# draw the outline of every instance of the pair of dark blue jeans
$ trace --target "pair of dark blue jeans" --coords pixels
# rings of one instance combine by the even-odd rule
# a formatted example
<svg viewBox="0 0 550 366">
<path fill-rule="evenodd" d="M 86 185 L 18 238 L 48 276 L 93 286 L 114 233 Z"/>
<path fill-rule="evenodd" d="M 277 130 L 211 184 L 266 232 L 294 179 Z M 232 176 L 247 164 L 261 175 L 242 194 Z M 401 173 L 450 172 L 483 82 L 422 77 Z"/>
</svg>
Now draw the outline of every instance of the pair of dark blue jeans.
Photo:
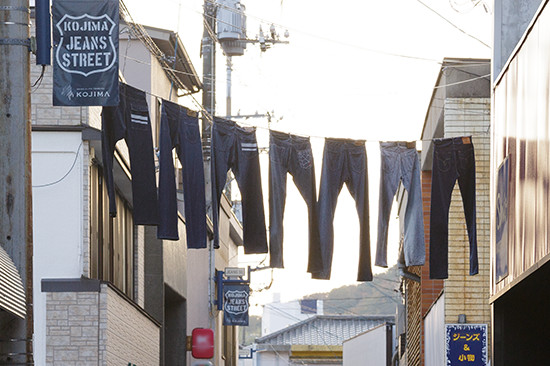
<svg viewBox="0 0 550 366">
<path fill-rule="evenodd" d="M 319 232 L 317 212 L 317 202 L 315 176 L 315 170 L 311 146 L 309 138 L 274 131 L 270 131 L 270 146 L 269 155 L 270 159 L 269 172 L 269 209 L 270 247 L 270 268 L 283 268 L 283 221 L 286 197 L 287 173 L 291 174 L 294 182 L 307 205 L 308 209 L 309 245 L 308 272 L 315 272 L 322 269 L 322 263 L 319 248 Z"/>
<path fill-rule="evenodd" d="M 243 225 L 243 245 L 245 254 L 268 253 L 267 240 L 259 160 L 259 152 L 256 137 L 255 128 L 240 127 L 232 121 L 215 117 L 212 129 L 212 147 L 211 162 L 213 221 L 214 238 L 213 243 L 215 248 L 219 248 L 219 218 L 220 200 L 226 181 L 229 168 L 233 171 L 241 193 L 242 199 Z"/>
<path fill-rule="evenodd" d="M 179 240 L 176 187 L 172 150 L 176 147 L 176 152 L 182 167 L 184 204 L 187 244 L 187 248 L 206 248 L 206 217 L 205 194 L 205 182 L 201 140 L 196 112 L 187 109 L 177 104 L 163 100 L 161 113 L 159 171 L 159 192 L 160 222 L 156 232 L 159 239 Z"/>
<path fill-rule="evenodd" d="M 323 267 L 321 271 L 312 272 L 312 278 L 321 279 L 330 279 L 331 266 L 333 254 L 334 236 L 333 222 L 338 196 L 345 182 L 356 203 L 356 208 L 359 218 L 360 232 L 358 281 L 372 281 L 372 274 L 370 248 L 369 207 L 367 161 L 367 157 L 364 140 L 357 140 L 326 138 L 325 142 L 319 199 L 318 205 L 319 209 L 320 247 Z"/>
<path fill-rule="evenodd" d="M 102 152 L 105 178 L 109 199 L 109 211 L 111 217 L 115 217 L 117 212 L 116 207 L 113 171 L 113 162 L 115 146 L 118 141 L 124 138 L 128 147 L 131 167 L 132 181 L 132 200 L 134 223 L 138 225 L 157 225 L 159 221 L 159 213 L 156 182 L 153 144 L 151 126 L 145 92 L 125 84 L 121 83 L 119 87 L 120 97 L 119 105 L 115 107 L 104 107 L 102 111 Z"/>
<path fill-rule="evenodd" d="M 430 279 L 443 279 L 448 278 L 448 227 L 449 211 L 453 188 L 457 179 L 462 197 L 469 241 L 470 253 L 470 275 L 478 274 L 478 261 L 476 227 L 476 199 L 475 164 L 474 147 L 470 136 L 434 140 L 431 200 L 430 229 Z"/>
<path fill-rule="evenodd" d="M 404 226 L 403 251 L 404 259 L 407 266 L 418 265 L 424 265 L 425 259 L 424 224 L 422 207 L 423 205 L 420 178 L 420 163 L 415 142 L 380 142 L 381 158 L 379 210 L 377 248 L 375 265 L 387 268 L 387 246 L 389 221 L 393 200 L 400 182 L 402 183 L 408 194 L 404 218 Z"/>
</svg>

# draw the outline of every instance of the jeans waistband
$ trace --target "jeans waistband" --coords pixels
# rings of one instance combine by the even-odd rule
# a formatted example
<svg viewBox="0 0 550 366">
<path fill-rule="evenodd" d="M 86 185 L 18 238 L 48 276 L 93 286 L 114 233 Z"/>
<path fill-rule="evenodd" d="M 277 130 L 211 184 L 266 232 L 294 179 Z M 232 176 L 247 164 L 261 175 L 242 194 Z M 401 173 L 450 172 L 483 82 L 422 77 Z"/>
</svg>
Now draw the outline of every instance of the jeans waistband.
<svg viewBox="0 0 550 366">
<path fill-rule="evenodd" d="M 146 93 L 143 91 L 126 84 L 121 83 L 119 88 L 121 96 L 126 99 L 126 102 L 146 102 Z"/>
<path fill-rule="evenodd" d="M 412 149 L 416 150 L 416 142 L 412 141 L 406 142 L 408 141 L 395 141 L 393 142 L 380 142 L 380 147 L 383 148 L 392 148 L 397 147 L 401 148 L 402 147 L 408 149 Z"/>
<path fill-rule="evenodd" d="M 439 139 L 433 139 L 433 142 L 436 146 L 441 147 L 457 146 L 464 145 L 472 145 L 472 137 L 470 136 L 464 136 L 460 137 L 443 138 Z"/>
<path fill-rule="evenodd" d="M 238 125 L 233 121 L 225 119 L 218 117 L 214 118 L 213 128 L 229 133 L 249 134 L 250 135 L 255 134 L 256 128 L 254 127 L 242 127 Z"/>
<path fill-rule="evenodd" d="M 365 149 L 365 140 L 358 140 L 338 138 L 325 138 L 325 145 L 331 148 L 337 148 L 341 149 L 352 150 Z"/>
<path fill-rule="evenodd" d="M 285 133 L 277 131 L 270 130 L 270 142 L 278 145 L 282 145 L 299 147 L 303 147 L 310 146 L 310 141 L 309 137 L 293 135 L 289 133 Z"/>
</svg>

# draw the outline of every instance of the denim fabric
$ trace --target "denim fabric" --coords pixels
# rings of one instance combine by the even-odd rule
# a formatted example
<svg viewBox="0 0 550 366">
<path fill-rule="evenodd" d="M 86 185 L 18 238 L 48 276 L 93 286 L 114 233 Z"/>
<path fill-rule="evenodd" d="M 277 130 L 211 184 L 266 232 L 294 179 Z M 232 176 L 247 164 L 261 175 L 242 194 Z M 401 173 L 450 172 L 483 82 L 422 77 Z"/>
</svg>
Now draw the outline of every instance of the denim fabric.
<svg viewBox="0 0 550 366">
<path fill-rule="evenodd" d="M 117 107 L 104 107 L 102 111 L 102 151 L 105 176 L 109 198 L 109 210 L 112 217 L 116 217 L 115 191 L 113 173 L 113 161 L 115 145 L 118 140 L 124 138 L 129 150 L 132 178 L 133 215 L 135 225 L 157 225 L 159 221 L 159 213 L 156 182 L 152 133 L 145 92 L 121 83 L 119 87 L 120 91 L 120 101 Z"/>
<path fill-rule="evenodd" d="M 214 245 L 215 249 L 219 247 L 219 212 L 221 195 L 226 182 L 228 169 L 232 169 L 239 187 L 242 198 L 243 222 L 243 245 L 245 254 L 260 253 L 268 253 L 263 200 L 257 142 L 254 128 L 243 128 L 231 121 L 219 118 L 215 118 L 212 130 L 212 151 L 211 162 Z"/>
<path fill-rule="evenodd" d="M 317 206 L 314 162 L 309 138 L 271 131 L 270 136 L 270 147 L 269 154 L 270 158 L 269 173 L 269 199 L 270 257 L 270 267 L 275 268 L 283 268 L 283 220 L 286 196 L 287 173 L 292 174 L 294 182 L 306 203 L 308 207 L 309 227 L 309 247 L 308 272 L 314 272 L 322 269 L 321 257 L 319 249 L 319 233 L 317 213 Z"/>
<path fill-rule="evenodd" d="M 323 267 L 322 271 L 312 273 L 312 278 L 321 279 L 330 279 L 334 240 L 333 220 L 339 194 L 345 182 L 356 203 L 356 207 L 359 218 L 360 230 L 360 243 L 358 281 L 372 281 L 372 275 L 370 249 L 369 216 L 368 189 L 367 158 L 365 146 L 365 141 L 327 138 L 325 142 L 319 199 L 318 205 L 319 211 L 320 244 Z"/>
<path fill-rule="evenodd" d="M 184 203 L 184 209 L 186 225 L 187 248 L 206 248 L 206 217 L 204 168 L 202 156 L 202 148 L 199 130 L 198 119 L 192 112 L 177 104 L 163 100 L 161 116 L 159 171 L 159 192 L 160 222 L 156 232 L 159 239 L 179 240 L 176 187 L 172 150 L 175 146 L 177 154 L 182 166 Z"/>
<path fill-rule="evenodd" d="M 408 193 L 408 199 L 404 219 L 404 236 L 403 249 L 404 259 L 407 266 L 418 265 L 424 265 L 425 259 L 424 226 L 423 221 L 422 198 L 420 178 L 420 164 L 415 142 L 380 142 L 381 158 L 380 188 L 377 249 L 375 264 L 382 267 L 387 267 L 387 253 L 388 223 L 394 196 L 395 196 L 400 180 Z"/>
<path fill-rule="evenodd" d="M 449 210 L 453 188 L 457 179 L 462 197 L 470 247 L 470 275 L 478 274 L 478 261 L 476 232 L 475 169 L 474 147 L 471 141 L 471 137 L 458 137 L 454 138 L 438 139 L 434 140 L 434 149 L 432 175 L 432 182 L 430 228 L 430 279 L 443 279 L 448 278 L 448 224 Z"/>
</svg>

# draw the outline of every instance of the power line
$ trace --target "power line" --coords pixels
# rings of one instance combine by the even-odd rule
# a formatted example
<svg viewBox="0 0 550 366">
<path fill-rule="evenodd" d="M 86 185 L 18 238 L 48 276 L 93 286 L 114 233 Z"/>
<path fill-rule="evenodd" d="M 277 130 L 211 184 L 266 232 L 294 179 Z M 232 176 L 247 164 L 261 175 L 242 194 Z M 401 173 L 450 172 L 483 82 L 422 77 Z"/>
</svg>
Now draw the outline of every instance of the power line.
<svg viewBox="0 0 550 366">
<path fill-rule="evenodd" d="M 444 85 L 434 86 L 434 89 L 438 89 L 451 86 L 457 85 L 465 83 L 474 81 L 480 79 L 487 79 L 492 74 L 487 74 L 485 75 L 484 75 L 465 80 L 447 84 Z"/>
<path fill-rule="evenodd" d="M 390 52 L 368 48 L 363 46 L 325 37 L 296 28 L 292 27 L 288 27 L 279 23 L 273 22 L 252 14 L 247 13 L 247 17 L 254 18 L 266 24 L 272 24 L 277 27 L 291 30 L 305 35 L 310 37 L 319 39 L 333 43 L 374 53 L 376 53 L 388 56 L 425 61 L 434 62 L 438 64 L 443 64 L 440 60 L 417 56 L 408 55 Z M 187 6 L 188 9 L 201 15 L 212 19 L 216 19 L 219 23 L 232 26 L 244 32 L 247 30 L 243 27 L 238 27 L 233 24 L 217 19 L 215 16 L 209 15 Z M 227 10 L 236 14 L 242 15 L 242 11 L 228 7 L 211 0 L 207 0 L 207 2 L 213 5 L 220 6 Z M 475 39 L 480 42 L 490 48 L 490 47 L 478 39 Z M 466 35 L 474 37 L 464 31 L 463 31 Z M 456 27 L 454 24 L 447 20 L 451 24 Z"/>
<path fill-rule="evenodd" d="M 59 183 L 65 179 L 71 173 L 75 166 L 83 143 L 82 140 L 75 154 L 75 157 L 68 171 L 60 178 L 50 183 L 43 184 L 39 185 L 33 185 L 32 188 L 41 188 L 45 187 L 52 186 Z"/>
<path fill-rule="evenodd" d="M 478 38 L 467 32 L 453 23 L 438 12 L 422 1 L 421 0 L 417 0 L 418 2 L 442 19 L 455 28 L 466 35 L 476 40 L 488 48 L 491 49 L 491 47 L 487 44 Z"/>
</svg>

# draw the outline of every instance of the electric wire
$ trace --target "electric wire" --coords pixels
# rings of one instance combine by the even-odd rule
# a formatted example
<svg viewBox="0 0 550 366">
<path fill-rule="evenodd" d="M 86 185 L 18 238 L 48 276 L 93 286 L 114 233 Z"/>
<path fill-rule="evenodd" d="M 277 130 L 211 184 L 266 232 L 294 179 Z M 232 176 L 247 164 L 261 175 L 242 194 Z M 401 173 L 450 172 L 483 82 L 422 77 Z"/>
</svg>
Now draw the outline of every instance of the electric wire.
<svg viewBox="0 0 550 366">
<path fill-rule="evenodd" d="M 465 4 L 468 3 L 473 5 L 468 9 L 466 11 L 462 11 L 455 7 L 458 5 L 456 1 L 454 0 L 449 0 L 449 3 L 452 9 L 456 12 L 461 14 L 465 14 L 470 12 L 478 6 L 482 1 L 483 0 L 478 0 L 476 1 L 472 0 L 468 0 L 461 4 L 460 5 L 460 6 Z"/>
<path fill-rule="evenodd" d="M 75 154 L 75 157 L 68 171 L 60 178 L 50 183 L 43 184 L 37 185 L 32 185 L 32 188 L 40 188 L 52 186 L 59 183 L 68 177 L 68 176 L 72 171 L 76 165 L 81 148 L 82 148 L 83 142 L 81 141 L 79 146 Z"/>
<path fill-rule="evenodd" d="M 34 93 L 37 89 L 39 89 L 43 80 L 45 72 L 46 66 L 47 65 L 40 65 L 42 66 L 41 71 L 41 73 L 37 79 L 31 86 L 31 88 L 37 87 L 30 93 Z"/>
<path fill-rule="evenodd" d="M 479 42 L 483 45 L 490 49 L 491 49 L 491 46 L 490 46 L 478 38 L 471 34 L 467 32 L 453 23 L 434 9 L 422 1 L 421 0 L 417 0 L 417 2 L 418 2 L 445 21 L 452 26 L 461 32 L 475 40 Z"/>
<path fill-rule="evenodd" d="M 290 29 L 297 32 L 316 38 L 350 47 L 364 50 L 370 52 L 383 54 L 389 56 L 399 57 L 434 62 L 441 64 L 439 60 L 402 54 L 394 53 L 371 49 L 361 46 L 328 38 L 302 30 L 284 26 L 284 25 L 269 21 L 253 15 L 247 13 L 247 16 L 257 19 L 266 24 L 271 24 L 280 28 Z M 468 36 L 471 37 L 491 49 L 491 47 L 479 39 L 463 30 L 419 0 L 417 0 L 441 17 L 450 24 Z M 206 0 L 211 4 L 219 6 L 231 12 L 238 14 L 242 14 L 242 12 L 229 7 L 212 0 Z M 241 27 L 242 32 L 246 30 Z"/>
<path fill-rule="evenodd" d="M 438 64 L 443 64 L 440 60 L 417 56 L 408 55 L 373 49 L 362 46 L 325 37 L 299 29 L 287 26 L 261 18 L 252 14 L 247 13 L 247 17 L 254 18 L 265 24 L 271 24 L 277 27 L 291 30 L 305 35 L 310 37 L 319 39 L 333 43 L 373 53 L 376 53 L 388 56 L 425 61 L 434 62 Z M 218 19 L 214 16 L 205 13 L 187 6 L 188 9 L 201 15 L 202 16 L 214 19 L 219 23 L 231 26 L 231 27 L 239 29 L 245 34 L 246 30 L 244 27 L 238 27 L 233 24 Z M 234 9 L 211 0 L 206 1 L 212 5 L 219 6 L 229 11 L 242 16 L 242 11 Z M 461 31 L 465 34 L 473 38 L 490 48 L 491 47 L 473 36 L 462 30 Z M 456 28 L 460 30 L 456 25 L 444 18 L 448 22 Z M 209 33 L 213 30 L 208 26 L 207 28 Z"/>
</svg>

